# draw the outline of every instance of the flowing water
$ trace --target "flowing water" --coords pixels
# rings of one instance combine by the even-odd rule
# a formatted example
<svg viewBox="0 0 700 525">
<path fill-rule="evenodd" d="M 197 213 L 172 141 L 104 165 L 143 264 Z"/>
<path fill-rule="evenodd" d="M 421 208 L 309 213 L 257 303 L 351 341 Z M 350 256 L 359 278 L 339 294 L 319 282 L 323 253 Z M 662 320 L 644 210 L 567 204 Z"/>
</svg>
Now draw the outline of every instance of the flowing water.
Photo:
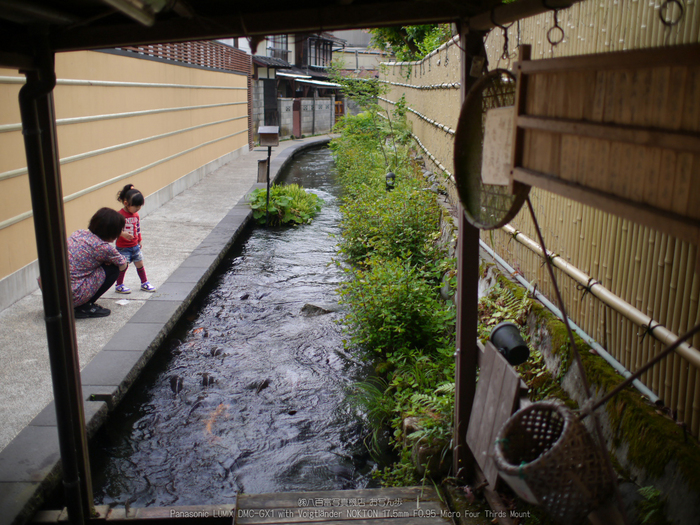
<svg viewBox="0 0 700 525">
<path fill-rule="evenodd" d="M 362 441 L 368 433 L 357 410 L 345 400 L 352 384 L 366 377 L 369 371 L 359 358 L 343 348 L 341 320 L 335 290 L 344 275 L 334 263 L 339 220 L 338 191 L 329 150 L 317 149 L 297 157 L 284 175 L 285 182 L 297 183 L 319 195 L 326 205 L 310 225 L 275 229 L 255 228 L 238 243 L 198 303 L 186 313 L 186 318 L 93 443 L 92 465 L 96 504 L 129 503 L 134 506 L 153 506 L 231 503 L 238 492 L 255 493 L 356 488 L 370 487 L 373 464 Z"/>
</svg>

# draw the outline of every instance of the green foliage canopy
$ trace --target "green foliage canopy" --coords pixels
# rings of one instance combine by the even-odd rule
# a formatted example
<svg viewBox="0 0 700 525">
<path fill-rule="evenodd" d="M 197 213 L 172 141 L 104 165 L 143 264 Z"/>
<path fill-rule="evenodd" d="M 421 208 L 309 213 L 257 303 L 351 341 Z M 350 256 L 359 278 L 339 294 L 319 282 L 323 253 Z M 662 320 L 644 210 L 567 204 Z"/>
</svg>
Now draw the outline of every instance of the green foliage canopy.
<svg viewBox="0 0 700 525">
<path fill-rule="evenodd" d="M 410 61 L 419 60 L 441 45 L 452 37 L 451 29 L 449 24 L 431 24 L 425 25 L 377 28 L 369 30 L 372 36 L 371 45 L 376 48 L 394 54 L 399 61 Z"/>
</svg>

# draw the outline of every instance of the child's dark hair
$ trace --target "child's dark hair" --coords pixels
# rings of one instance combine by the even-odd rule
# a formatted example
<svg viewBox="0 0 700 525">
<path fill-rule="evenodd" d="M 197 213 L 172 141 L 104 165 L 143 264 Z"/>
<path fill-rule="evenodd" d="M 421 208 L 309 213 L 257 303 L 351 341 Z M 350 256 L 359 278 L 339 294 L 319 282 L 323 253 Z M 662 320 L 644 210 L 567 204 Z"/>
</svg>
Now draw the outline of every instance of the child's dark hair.
<svg viewBox="0 0 700 525">
<path fill-rule="evenodd" d="M 125 200 L 129 206 L 143 206 L 144 202 L 144 198 L 140 191 L 136 189 L 133 184 L 127 184 L 117 195 L 117 200 L 123 203 Z"/>
<path fill-rule="evenodd" d="M 92 217 L 87 228 L 94 234 L 104 241 L 111 242 L 119 237 L 125 225 L 125 218 L 118 212 L 110 208 L 105 207 L 98 210 Z"/>
</svg>

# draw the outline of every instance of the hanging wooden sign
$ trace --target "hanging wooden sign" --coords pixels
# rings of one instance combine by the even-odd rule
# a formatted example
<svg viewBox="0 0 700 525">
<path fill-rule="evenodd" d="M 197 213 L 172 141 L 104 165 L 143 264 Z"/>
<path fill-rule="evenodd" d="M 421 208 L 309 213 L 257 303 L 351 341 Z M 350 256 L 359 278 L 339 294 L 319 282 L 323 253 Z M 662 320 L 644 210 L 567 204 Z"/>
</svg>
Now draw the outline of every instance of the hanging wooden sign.
<svg viewBox="0 0 700 525">
<path fill-rule="evenodd" d="M 490 109 L 486 112 L 481 175 L 483 184 L 506 186 L 510 185 L 510 177 L 512 161 L 513 106 Z"/>
</svg>

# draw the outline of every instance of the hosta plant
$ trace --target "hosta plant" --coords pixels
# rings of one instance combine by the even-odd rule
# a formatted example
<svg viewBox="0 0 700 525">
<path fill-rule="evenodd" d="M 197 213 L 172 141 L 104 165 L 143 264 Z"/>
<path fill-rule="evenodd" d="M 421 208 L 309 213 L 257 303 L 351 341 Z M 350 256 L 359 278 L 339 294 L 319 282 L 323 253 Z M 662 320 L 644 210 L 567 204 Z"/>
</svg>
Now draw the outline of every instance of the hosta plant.
<svg viewBox="0 0 700 525">
<path fill-rule="evenodd" d="M 309 223 L 318 213 L 322 207 L 323 201 L 315 194 L 306 192 L 303 188 L 296 184 L 282 185 L 273 184 L 270 188 L 270 195 L 269 204 L 267 200 L 267 189 L 263 188 L 254 190 L 250 196 L 250 205 L 253 210 L 253 217 L 260 224 L 273 226 L 303 224 Z"/>
</svg>

